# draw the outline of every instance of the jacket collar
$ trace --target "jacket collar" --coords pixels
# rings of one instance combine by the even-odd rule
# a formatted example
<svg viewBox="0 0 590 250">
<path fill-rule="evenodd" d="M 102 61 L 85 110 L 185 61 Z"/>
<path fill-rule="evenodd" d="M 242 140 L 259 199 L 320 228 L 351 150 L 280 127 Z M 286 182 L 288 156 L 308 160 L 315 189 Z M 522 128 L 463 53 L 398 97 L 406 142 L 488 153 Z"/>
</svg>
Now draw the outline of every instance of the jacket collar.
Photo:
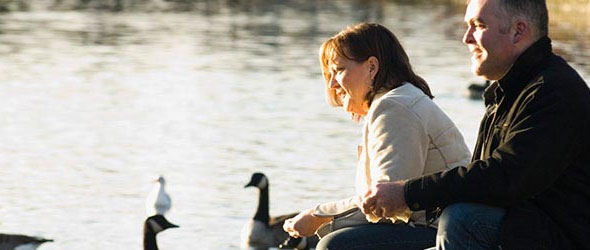
<svg viewBox="0 0 590 250">
<path fill-rule="evenodd" d="M 527 85 L 534 70 L 543 59 L 552 54 L 551 40 L 546 36 L 545 36 L 538 40 L 520 55 L 505 76 L 501 79 L 491 84 L 484 92 L 484 98 L 486 105 L 499 102 L 505 95 L 511 96 L 516 95 Z"/>
<path fill-rule="evenodd" d="M 538 67 L 540 62 L 548 56 L 552 54 L 551 40 L 546 36 L 544 36 L 532 45 L 520 55 L 506 75 L 498 81 L 500 89 L 507 95 L 518 94 L 528 83 L 531 79 L 530 78 L 534 73 L 534 69 Z"/>
</svg>

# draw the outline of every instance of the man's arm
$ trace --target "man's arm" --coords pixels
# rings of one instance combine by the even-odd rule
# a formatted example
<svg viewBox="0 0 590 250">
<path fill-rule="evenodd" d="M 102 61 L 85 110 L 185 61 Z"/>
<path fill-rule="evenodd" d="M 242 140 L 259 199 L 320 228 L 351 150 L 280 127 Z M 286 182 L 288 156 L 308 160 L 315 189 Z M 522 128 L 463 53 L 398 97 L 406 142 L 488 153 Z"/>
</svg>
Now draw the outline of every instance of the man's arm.
<svg viewBox="0 0 590 250">
<path fill-rule="evenodd" d="M 587 128 L 587 111 L 579 109 L 558 92 L 538 85 L 538 89 L 526 98 L 510 124 L 502 124 L 491 129 L 505 129 L 506 135 L 503 142 L 494 150 L 489 158 L 472 162 L 468 167 L 461 167 L 409 180 L 405 186 L 405 199 L 412 210 L 430 209 L 458 202 L 477 202 L 497 206 L 507 206 L 540 193 L 553 184 L 564 170 L 571 162 L 575 154 L 575 145 L 579 143 L 581 131 Z"/>
</svg>

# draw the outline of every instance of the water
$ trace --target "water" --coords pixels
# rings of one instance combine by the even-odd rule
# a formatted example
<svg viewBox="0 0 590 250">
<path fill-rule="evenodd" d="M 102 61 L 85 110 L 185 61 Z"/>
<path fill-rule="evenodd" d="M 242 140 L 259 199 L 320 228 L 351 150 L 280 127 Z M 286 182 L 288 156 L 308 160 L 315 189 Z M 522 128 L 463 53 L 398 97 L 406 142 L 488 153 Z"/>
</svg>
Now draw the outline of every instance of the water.
<svg viewBox="0 0 590 250">
<path fill-rule="evenodd" d="M 260 171 L 268 174 L 271 184 L 271 214 L 282 214 L 309 208 L 320 202 L 344 198 L 351 194 L 360 129 L 343 111 L 325 105 L 317 52 L 322 41 L 348 25 L 367 20 L 380 21 L 396 33 L 408 52 L 417 72 L 430 83 L 437 102 L 458 125 L 470 148 L 473 144 L 484 104 L 464 98 L 464 91 L 470 82 L 479 81 L 469 73 L 470 60 L 466 47 L 459 42 L 463 29 L 461 10 L 448 5 L 375 2 L 364 4 L 354 1 L 256 1 L 252 2 L 209 3 L 188 12 L 132 12 L 47 11 L 17 12 L 0 15 L 0 197 L 0 232 L 46 236 L 56 241 L 40 248 L 46 250 L 141 249 L 145 198 L 158 174 L 166 176 L 173 203 L 168 219 L 182 227 L 158 235 L 161 249 L 238 249 L 240 228 L 254 213 L 257 201 L 257 191 L 243 188 L 253 172 Z M 555 43 L 571 60 L 586 80 L 590 79 L 588 41 L 558 39 Z"/>
</svg>

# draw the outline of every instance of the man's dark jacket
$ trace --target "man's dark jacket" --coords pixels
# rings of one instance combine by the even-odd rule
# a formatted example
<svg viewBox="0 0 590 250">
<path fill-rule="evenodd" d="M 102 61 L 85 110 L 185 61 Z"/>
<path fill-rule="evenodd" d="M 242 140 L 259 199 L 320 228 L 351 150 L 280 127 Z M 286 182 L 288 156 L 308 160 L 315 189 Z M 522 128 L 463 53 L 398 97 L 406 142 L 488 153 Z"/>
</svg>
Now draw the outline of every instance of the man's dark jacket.
<svg viewBox="0 0 590 250">
<path fill-rule="evenodd" d="M 504 77 L 487 89 L 485 94 L 486 112 L 481 124 L 472 162 L 467 166 L 410 180 L 405 185 L 406 204 L 413 210 L 427 210 L 461 202 L 473 202 L 507 208 L 500 235 L 502 249 L 590 249 L 590 91 L 587 85 L 575 71 L 561 58 L 552 53 L 550 38 L 544 37 L 535 43 L 522 54 Z"/>
</svg>

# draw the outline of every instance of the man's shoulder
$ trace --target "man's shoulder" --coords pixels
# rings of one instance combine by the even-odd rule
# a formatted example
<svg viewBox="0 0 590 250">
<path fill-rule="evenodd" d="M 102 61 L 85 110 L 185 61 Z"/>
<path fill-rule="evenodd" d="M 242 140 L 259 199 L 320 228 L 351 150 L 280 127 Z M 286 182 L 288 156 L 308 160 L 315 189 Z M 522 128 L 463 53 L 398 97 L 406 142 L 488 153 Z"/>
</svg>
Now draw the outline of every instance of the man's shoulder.
<svg viewBox="0 0 590 250">
<path fill-rule="evenodd" d="M 539 73 L 535 75 L 527 85 L 527 92 L 538 92 L 538 94 L 555 94 L 564 95 L 564 97 L 568 99 L 578 97 L 584 97 L 590 99 L 590 90 L 587 84 L 573 67 L 572 67 L 562 58 L 556 55 L 550 55 L 540 66 Z"/>
<path fill-rule="evenodd" d="M 564 87 L 576 86 L 576 84 L 583 84 L 587 88 L 588 86 L 582 78 L 574 68 L 561 57 L 553 54 L 541 65 L 541 69 L 540 76 L 544 79 L 546 83 L 554 84 L 558 84 L 563 83 Z"/>
</svg>

